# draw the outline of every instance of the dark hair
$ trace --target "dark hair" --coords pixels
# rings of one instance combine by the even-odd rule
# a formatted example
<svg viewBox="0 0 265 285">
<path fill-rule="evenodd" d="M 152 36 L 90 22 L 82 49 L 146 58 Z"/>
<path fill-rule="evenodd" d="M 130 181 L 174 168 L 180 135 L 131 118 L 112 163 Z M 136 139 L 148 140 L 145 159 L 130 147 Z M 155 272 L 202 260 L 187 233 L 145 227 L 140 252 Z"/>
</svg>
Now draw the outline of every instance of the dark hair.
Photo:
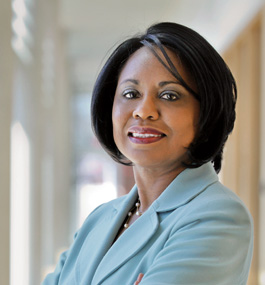
<svg viewBox="0 0 265 285">
<path fill-rule="evenodd" d="M 220 172 L 222 158 L 223 148 L 226 141 L 234 126 L 235 116 L 235 107 L 237 96 L 236 84 L 232 74 L 224 61 L 211 45 L 201 36 L 196 32 L 191 29 L 176 23 L 165 22 L 156 24 L 150 27 L 145 34 L 133 37 L 125 41 L 117 47 L 108 59 L 98 76 L 93 92 L 92 97 L 91 111 L 92 115 L 92 127 L 100 143 L 111 156 L 115 160 L 121 163 L 129 165 L 131 164 L 123 155 L 116 146 L 113 136 L 112 115 L 112 109 L 115 92 L 120 71 L 131 55 L 140 48 L 144 46 L 148 46 L 160 61 L 200 103 L 200 114 L 197 134 L 187 150 L 189 162 L 182 162 L 186 167 L 195 168 L 209 161 L 213 162 L 216 172 Z M 171 61 L 164 48 L 171 50 L 181 61 L 185 69 L 194 81 L 197 88 L 196 92 L 183 80 Z M 166 60 L 162 59 L 156 52 L 157 48 L 161 51 Z"/>
</svg>

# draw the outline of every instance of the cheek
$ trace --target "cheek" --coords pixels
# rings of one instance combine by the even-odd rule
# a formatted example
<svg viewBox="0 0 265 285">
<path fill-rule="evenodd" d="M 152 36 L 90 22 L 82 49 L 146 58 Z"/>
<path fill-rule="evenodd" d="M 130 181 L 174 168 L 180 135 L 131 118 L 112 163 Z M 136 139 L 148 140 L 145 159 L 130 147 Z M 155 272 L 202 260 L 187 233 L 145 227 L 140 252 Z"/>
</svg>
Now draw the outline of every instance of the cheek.
<svg viewBox="0 0 265 285">
<path fill-rule="evenodd" d="M 116 127 L 117 122 L 118 124 L 118 119 L 120 116 L 121 111 L 118 104 L 116 102 L 115 97 L 114 100 L 112 111 L 112 117 L 113 131 L 115 131 Z"/>
<path fill-rule="evenodd" d="M 114 100 L 112 108 L 112 121 L 114 125 L 115 121 L 115 117 L 117 116 L 117 106 L 116 105 L 118 104 L 115 103 L 116 101 L 114 96 Z"/>
<path fill-rule="evenodd" d="M 118 119 L 119 120 L 122 117 L 124 108 L 122 105 L 122 104 L 119 99 L 115 98 L 117 97 L 115 95 L 112 109 L 112 119 L 113 123 L 116 123 Z"/>
<path fill-rule="evenodd" d="M 194 139 L 196 135 L 198 130 L 198 126 L 200 113 L 200 107 L 199 102 L 194 100 L 194 101 L 190 109 L 187 111 L 186 116 L 186 122 L 187 138 L 189 141 L 190 144 Z"/>
<path fill-rule="evenodd" d="M 123 132 L 126 121 L 126 115 L 124 111 L 124 108 L 118 104 L 114 101 L 112 112 L 112 116 L 113 134 L 114 140 L 117 145 L 118 145 L 120 140 L 121 140 L 121 136 Z"/>
<path fill-rule="evenodd" d="M 113 109 L 112 116 L 113 133 L 113 135 L 115 143 L 117 143 L 116 141 L 118 133 L 119 128 L 120 130 L 119 125 L 119 120 L 116 118 L 118 118 L 117 113 L 115 109 Z"/>
<path fill-rule="evenodd" d="M 174 127 L 175 133 L 177 137 L 178 142 L 184 147 L 188 147 L 193 140 L 194 140 L 197 130 L 197 117 L 196 115 L 195 117 L 193 112 L 183 112 L 183 114 L 178 114 L 178 119 L 174 121 Z"/>
<path fill-rule="evenodd" d="M 114 126 L 114 124 L 120 127 L 124 127 L 126 123 L 129 119 L 132 113 L 131 106 L 127 104 L 125 104 L 118 99 L 114 99 L 114 101 L 112 111 L 112 121 Z"/>
<path fill-rule="evenodd" d="M 197 134 L 199 130 L 199 126 L 200 114 L 200 109 L 199 102 L 196 106 L 195 110 L 193 114 L 193 122 L 192 120 L 193 126 L 192 124 L 193 130 L 193 140 Z"/>
</svg>

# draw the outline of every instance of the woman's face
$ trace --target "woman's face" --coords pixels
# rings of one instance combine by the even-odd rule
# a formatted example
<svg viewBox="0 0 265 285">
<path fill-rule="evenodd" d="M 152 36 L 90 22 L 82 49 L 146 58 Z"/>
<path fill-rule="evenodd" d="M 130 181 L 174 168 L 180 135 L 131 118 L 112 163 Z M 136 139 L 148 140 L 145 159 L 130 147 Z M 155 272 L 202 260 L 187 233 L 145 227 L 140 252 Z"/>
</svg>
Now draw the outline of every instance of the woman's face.
<svg viewBox="0 0 265 285">
<path fill-rule="evenodd" d="M 158 60 L 148 47 L 143 47 L 138 50 L 128 59 L 121 72 L 119 77 L 115 94 L 112 115 L 114 141 L 121 153 L 131 161 L 135 166 L 163 168 L 170 170 L 183 168 L 181 162 L 186 160 L 186 149 L 193 140 L 196 133 L 199 115 L 199 103 Z M 187 84 L 196 90 L 196 88 L 174 53 L 166 49 L 167 52 L 178 71 Z"/>
</svg>

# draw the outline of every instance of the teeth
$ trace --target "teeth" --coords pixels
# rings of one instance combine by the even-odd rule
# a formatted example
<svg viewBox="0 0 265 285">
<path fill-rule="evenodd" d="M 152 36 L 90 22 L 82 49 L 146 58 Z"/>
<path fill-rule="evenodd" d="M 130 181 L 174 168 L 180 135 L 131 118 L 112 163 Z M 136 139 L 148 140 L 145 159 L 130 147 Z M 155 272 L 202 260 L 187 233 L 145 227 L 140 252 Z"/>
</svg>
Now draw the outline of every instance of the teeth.
<svg viewBox="0 0 265 285">
<path fill-rule="evenodd" d="M 147 134 L 133 133 L 132 134 L 133 137 L 144 138 L 157 137 L 161 137 L 162 135 L 149 134 L 145 133 Z"/>
</svg>

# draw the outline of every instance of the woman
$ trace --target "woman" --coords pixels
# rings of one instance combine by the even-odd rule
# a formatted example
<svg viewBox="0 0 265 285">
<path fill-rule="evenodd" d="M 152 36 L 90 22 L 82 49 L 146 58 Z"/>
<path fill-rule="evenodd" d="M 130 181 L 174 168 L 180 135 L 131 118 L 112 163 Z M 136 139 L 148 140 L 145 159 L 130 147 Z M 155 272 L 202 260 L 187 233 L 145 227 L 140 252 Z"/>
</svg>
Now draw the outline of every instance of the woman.
<svg viewBox="0 0 265 285">
<path fill-rule="evenodd" d="M 95 133 L 102 145 L 116 161 L 133 166 L 136 184 L 129 194 L 98 207 L 87 219 L 77 234 L 71 248 L 62 255 L 54 273 L 47 276 L 43 284 L 139 284 L 143 285 L 174 284 L 230 284 L 246 284 L 252 255 L 253 237 L 253 230 L 251 218 L 246 208 L 239 198 L 219 182 L 217 174 L 221 168 L 222 153 L 224 145 L 233 128 L 235 117 L 236 87 L 232 74 L 222 59 L 206 40 L 189 28 L 173 23 L 161 23 L 150 27 L 145 34 L 126 40 L 113 52 L 100 73 L 93 92 L 92 109 L 92 120 Z"/>
</svg>

